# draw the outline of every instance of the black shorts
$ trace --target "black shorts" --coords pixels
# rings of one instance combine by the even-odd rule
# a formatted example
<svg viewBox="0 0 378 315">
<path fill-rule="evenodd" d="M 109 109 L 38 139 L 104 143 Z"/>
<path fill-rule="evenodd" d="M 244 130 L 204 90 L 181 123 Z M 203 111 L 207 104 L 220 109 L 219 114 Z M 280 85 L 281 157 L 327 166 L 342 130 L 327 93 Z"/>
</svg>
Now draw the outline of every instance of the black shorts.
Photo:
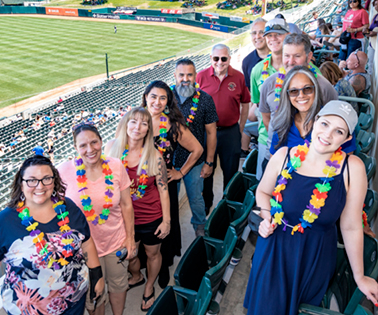
<svg viewBox="0 0 378 315">
<path fill-rule="evenodd" d="M 135 242 L 141 241 L 142 244 L 147 245 L 156 245 L 161 243 L 163 239 L 159 239 L 156 234 L 155 236 L 154 234 L 159 225 L 162 223 L 162 218 L 160 218 L 152 222 L 145 224 L 135 225 Z"/>
</svg>

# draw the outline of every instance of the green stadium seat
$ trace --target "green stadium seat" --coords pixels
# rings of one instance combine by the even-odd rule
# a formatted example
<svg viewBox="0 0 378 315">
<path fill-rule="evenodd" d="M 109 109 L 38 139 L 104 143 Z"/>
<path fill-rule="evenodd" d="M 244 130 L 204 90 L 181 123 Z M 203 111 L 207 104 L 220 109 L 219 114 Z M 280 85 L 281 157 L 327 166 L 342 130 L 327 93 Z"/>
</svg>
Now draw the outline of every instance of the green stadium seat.
<svg viewBox="0 0 378 315">
<path fill-rule="evenodd" d="M 226 187 L 223 194 L 223 198 L 230 201 L 234 201 L 242 203 L 244 201 L 245 195 L 248 189 L 255 191 L 259 182 L 256 178 L 256 175 L 237 172 L 230 181 Z"/>
<path fill-rule="evenodd" d="M 372 219 L 374 219 L 376 215 L 378 208 L 378 193 L 375 191 L 369 188 L 368 188 L 366 196 L 364 201 L 365 207 L 364 205 L 364 210 L 367 215 L 367 220 L 369 224 L 371 223 Z"/>
<path fill-rule="evenodd" d="M 324 314 L 335 315 L 348 314 L 352 315 L 372 314 L 368 309 L 359 304 L 365 295 L 357 288 L 349 262 L 346 255 L 345 249 L 341 246 L 336 250 L 338 250 L 336 271 L 323 300 L 322 307 L 319 307 L 306 304 L 301 304 L 299 311 L 299 314 Z M 364 237 L 364 267 L 365 275 L 372 277 L 373 279 L 377 279 L 378 275 L 378 251 L 377 240 L 365 234 Z M 331 311 L 329 310 L 332 300 L 337 302 L 339 312 Z"/>
<path fill-rule="evenodd" d="M 356 125 L 355 133 L 358 134 L 361 129 L 367 131 L 371 131 L 374 119 L 370 114 L 367 114 L 363 112 L 362 111 L 359 115 L 358 120 L 357 127 Z"/>
<path fill-rule="evenodd" d="M 199 236 L 193 241 L 184 254 L 179 263 L 174 274 L 175 281 L 176 285 L 195 291 L 198 291 L 203 278 L 209 279 L 211 285 L 212 297 L 214 298 L 222 281 L 223 275 L 227 267 L 236 244 L 237 236 L 234 228 L 229 227 L 225 238 L 223 241 L 204 236 Z"/>
<path fill-rule="evenodd" d="M 243 171 L 243 173 L 256 174 L 257 162 L 258 151 L 257 149 L 253 149 L 248 155 L 244 162 L 242 167 Z"/>
<path fill-rule="evenodd" d="M 360 130 L 357 135 L 356 140 L 357 149 L 356 150 L 356 154 L 360 153 L 358 152 L 368 153 L 371 149 L 375 142 L 375 135 L 373 132 L 363 131 L 365 130 Z"/>
<path fill-rule="evenodd" d="M 376 171 L 376 160 L 374 157 L 366 155 L 365 153 L 360 152 L 357 156 L 362 160 L 365 166 L 365 168 L 368 180 L 369 182 L 371 178 L 372 179 Z"/>
</svg>

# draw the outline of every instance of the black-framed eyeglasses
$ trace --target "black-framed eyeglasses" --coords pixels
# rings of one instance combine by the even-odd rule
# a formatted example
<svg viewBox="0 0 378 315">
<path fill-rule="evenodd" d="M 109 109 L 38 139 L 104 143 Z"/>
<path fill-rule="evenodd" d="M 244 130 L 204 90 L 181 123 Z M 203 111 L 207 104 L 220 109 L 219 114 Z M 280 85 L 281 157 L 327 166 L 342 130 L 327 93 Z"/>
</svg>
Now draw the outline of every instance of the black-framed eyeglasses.
<svg viewBox="0 0 378 315">
<path fill-rule="evenodd" d="M 214 56 L 213 59 L 214 62 L 218 62 L 219 60 L 219 59 L 223 62 L 227 62 L 228 58 L 228 57 L 223 56 L 223 57 Z"/>
<path fill-rule="evenodd" d="M 352 53 L 356 56 L 358 63 L 359 65 L 360 63 L 360 59 L 359 61 L 358 53 L 359 49 L 358 49 Z"/>
<path fill-rule="evenodd" d="M 47 186 L 52 184 L 54 181 L 54 176 L 49 176 L 51 177 L 45 177 L 41 179 L 22 179 L 22 181 L 25 181 L 28 187 L 33 188 L 37 187 L 41 181 L 43 185 L 43 186 Z"/>
<path fill-rule="evenodd" d="M 293 89 L 287 90 L 289 97 L 295 97 L 299 96 L 300 92 L 301 91 L 302 91 L 304 95 L 310 95 L 314 93 L 315 87 L 313 86 L 307 86 L 300 89 Z"/>
</svg>

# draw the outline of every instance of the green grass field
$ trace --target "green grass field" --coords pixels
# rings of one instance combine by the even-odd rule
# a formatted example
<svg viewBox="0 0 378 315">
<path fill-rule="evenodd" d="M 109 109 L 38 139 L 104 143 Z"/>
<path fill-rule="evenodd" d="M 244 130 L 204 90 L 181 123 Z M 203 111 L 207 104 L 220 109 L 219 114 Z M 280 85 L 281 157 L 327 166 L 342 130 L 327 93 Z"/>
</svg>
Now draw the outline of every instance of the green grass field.
<svg viewBox="0 0 378 315">
<path fill-rule="evenodd" d="M 89 20 L 83 21 L 53 19 L 26 17 L 1 17 L 0 22 L 1 35 L 0 58 L 0 108 L 4 107 L 36 94 L 59 86 L 74 80 L 106 72 L 105 63 L 105 53 L 108 53 L 109 61 L 109 71 L 114 71 L 147 63 L 171 56 L 212 39 L 213 37 L 160 26 L 152 26 L 137 24 L 106 23 Z M 114 34 L 113 26 L 117 24 L 118 32 Z"/>
</svg>

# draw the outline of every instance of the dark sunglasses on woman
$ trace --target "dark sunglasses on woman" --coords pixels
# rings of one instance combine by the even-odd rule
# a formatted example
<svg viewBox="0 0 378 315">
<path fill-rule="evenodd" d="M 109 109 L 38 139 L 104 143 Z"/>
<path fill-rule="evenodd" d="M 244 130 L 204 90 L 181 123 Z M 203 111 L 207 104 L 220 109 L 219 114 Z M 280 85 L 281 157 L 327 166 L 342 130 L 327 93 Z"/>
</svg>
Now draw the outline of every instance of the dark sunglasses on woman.
<svg viewBox="0 0 378 315">
<path fill-rule="evenodd" d="M 300 89 L 293 89 L 287 90 L 289 97 L 295 97 L 299 96 L 300 92 L 301 91 L 302 91 L 304 95 L 310 95 L 314 93 L 314 86 L 307 86 Z"/>
</svg>

